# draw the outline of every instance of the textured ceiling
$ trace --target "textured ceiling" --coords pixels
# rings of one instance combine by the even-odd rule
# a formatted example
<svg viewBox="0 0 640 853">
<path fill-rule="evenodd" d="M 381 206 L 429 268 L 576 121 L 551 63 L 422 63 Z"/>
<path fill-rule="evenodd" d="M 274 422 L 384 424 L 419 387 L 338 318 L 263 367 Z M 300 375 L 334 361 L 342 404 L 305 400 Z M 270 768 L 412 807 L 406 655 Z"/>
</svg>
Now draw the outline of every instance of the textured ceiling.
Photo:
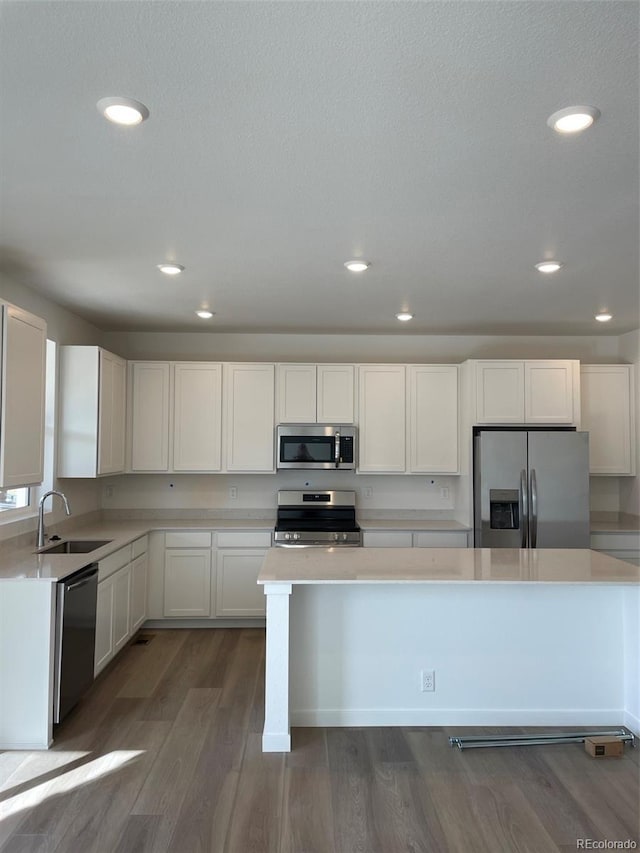
<svg viewBox="0 0 640 853">
<path fill-rule="evenodd" d="M 0 269 L 105 329 L 419 333 L 616 334 L 639 326 L 638 2 L 516 2 L 123 2 L 0 2 Z M 147 104 L 151 117 L 138 128 L 115 127 L 99 116 L 95 101 L 107 95 L 127 95 Z M 582 103 L 597 105 L 603 116 L 589 132 L 569 138 L 552 133 L 545 121 L 557 108 Z M 547 257 L 558 257 L 566 266 L 554 277 L 537 274 L 533 264 Z M 171 258 L 187 267 L 179 278 L 162 277 L 154 265 Z M 362 256 L 373 264 L 362 276 L 346 272 L 343 261 Z M 605 328 L 592 317 L 601 306 L 612 310 L 615 319 Z M 400 326 L 393 315 L 403 308 L 414 312 L 414 322 Z M 193 313 L 203 303 L 217 314 L 206 324 Z"/>
</svg>

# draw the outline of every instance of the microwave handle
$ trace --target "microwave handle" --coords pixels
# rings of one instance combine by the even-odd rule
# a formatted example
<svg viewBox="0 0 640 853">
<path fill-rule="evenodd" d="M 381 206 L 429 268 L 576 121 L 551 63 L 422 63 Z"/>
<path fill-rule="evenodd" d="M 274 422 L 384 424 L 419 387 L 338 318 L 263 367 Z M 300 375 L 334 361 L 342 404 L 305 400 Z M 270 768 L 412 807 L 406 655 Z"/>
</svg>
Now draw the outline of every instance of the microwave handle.
<svg viewBox="0 0 640 853">
<path fill-rule="evenodd" d="M 338 468 L 340 460 L 340 445 L 341 439 L 340 432 L 336 432 L 334 438 L 335 438 L 334 451 L 334 455 L 335 467 Z"/>
</svg>

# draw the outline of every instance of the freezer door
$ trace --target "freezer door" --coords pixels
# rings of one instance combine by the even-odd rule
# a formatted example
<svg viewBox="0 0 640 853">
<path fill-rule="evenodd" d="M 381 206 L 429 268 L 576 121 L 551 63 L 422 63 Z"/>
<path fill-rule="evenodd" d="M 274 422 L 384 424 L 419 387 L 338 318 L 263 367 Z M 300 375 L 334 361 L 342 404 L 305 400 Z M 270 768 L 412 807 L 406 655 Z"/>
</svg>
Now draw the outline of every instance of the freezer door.
<svg viewBox="0 0 640 853">
<path fill-rule="evenodd" d="M 528 434 L 530 525 L 531 546 L 539 548 L 590 548 L 589 502 L 589 465 L 588 432 L 533 431 Z"/>
<path fill-rule="evenodd" d="M 475 435 L 474 453 L 474 547 L 511 548 L 527 547 L 527 433 L 523 431 L 481 431 Z"/>
</svg>

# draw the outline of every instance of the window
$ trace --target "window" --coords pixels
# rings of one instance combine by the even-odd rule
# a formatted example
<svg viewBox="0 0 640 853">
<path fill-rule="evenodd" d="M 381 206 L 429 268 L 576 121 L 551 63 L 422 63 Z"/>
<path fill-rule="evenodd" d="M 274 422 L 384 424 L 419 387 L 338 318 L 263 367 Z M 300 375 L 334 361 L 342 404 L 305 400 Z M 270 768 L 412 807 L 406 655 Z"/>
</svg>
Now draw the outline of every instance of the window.
<svg viewBox="0 0 640 853">
<path fill-rule="evenodd" d="M 20 509 L 28 506 L 30 501 L 30 488 L 18 488 L 16 489 L 0 490 L 0 512 Z"/>
</svg>

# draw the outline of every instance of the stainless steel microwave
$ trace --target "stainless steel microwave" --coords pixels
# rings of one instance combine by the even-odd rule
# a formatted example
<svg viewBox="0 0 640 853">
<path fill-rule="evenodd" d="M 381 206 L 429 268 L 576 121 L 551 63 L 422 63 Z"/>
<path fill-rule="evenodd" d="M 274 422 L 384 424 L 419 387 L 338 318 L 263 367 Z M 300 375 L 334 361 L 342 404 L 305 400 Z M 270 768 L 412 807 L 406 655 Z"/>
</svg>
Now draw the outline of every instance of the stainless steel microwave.
<svg viewBox="0 0 640 853">
<path fill-rule="evenodd" d="M 352 470 L 356 468 L 357 452 L 357 428 L 351 425 L 279 425 L 276 430 L 276 456 L 278 469 L 339 469 Z"/>
</svg>

